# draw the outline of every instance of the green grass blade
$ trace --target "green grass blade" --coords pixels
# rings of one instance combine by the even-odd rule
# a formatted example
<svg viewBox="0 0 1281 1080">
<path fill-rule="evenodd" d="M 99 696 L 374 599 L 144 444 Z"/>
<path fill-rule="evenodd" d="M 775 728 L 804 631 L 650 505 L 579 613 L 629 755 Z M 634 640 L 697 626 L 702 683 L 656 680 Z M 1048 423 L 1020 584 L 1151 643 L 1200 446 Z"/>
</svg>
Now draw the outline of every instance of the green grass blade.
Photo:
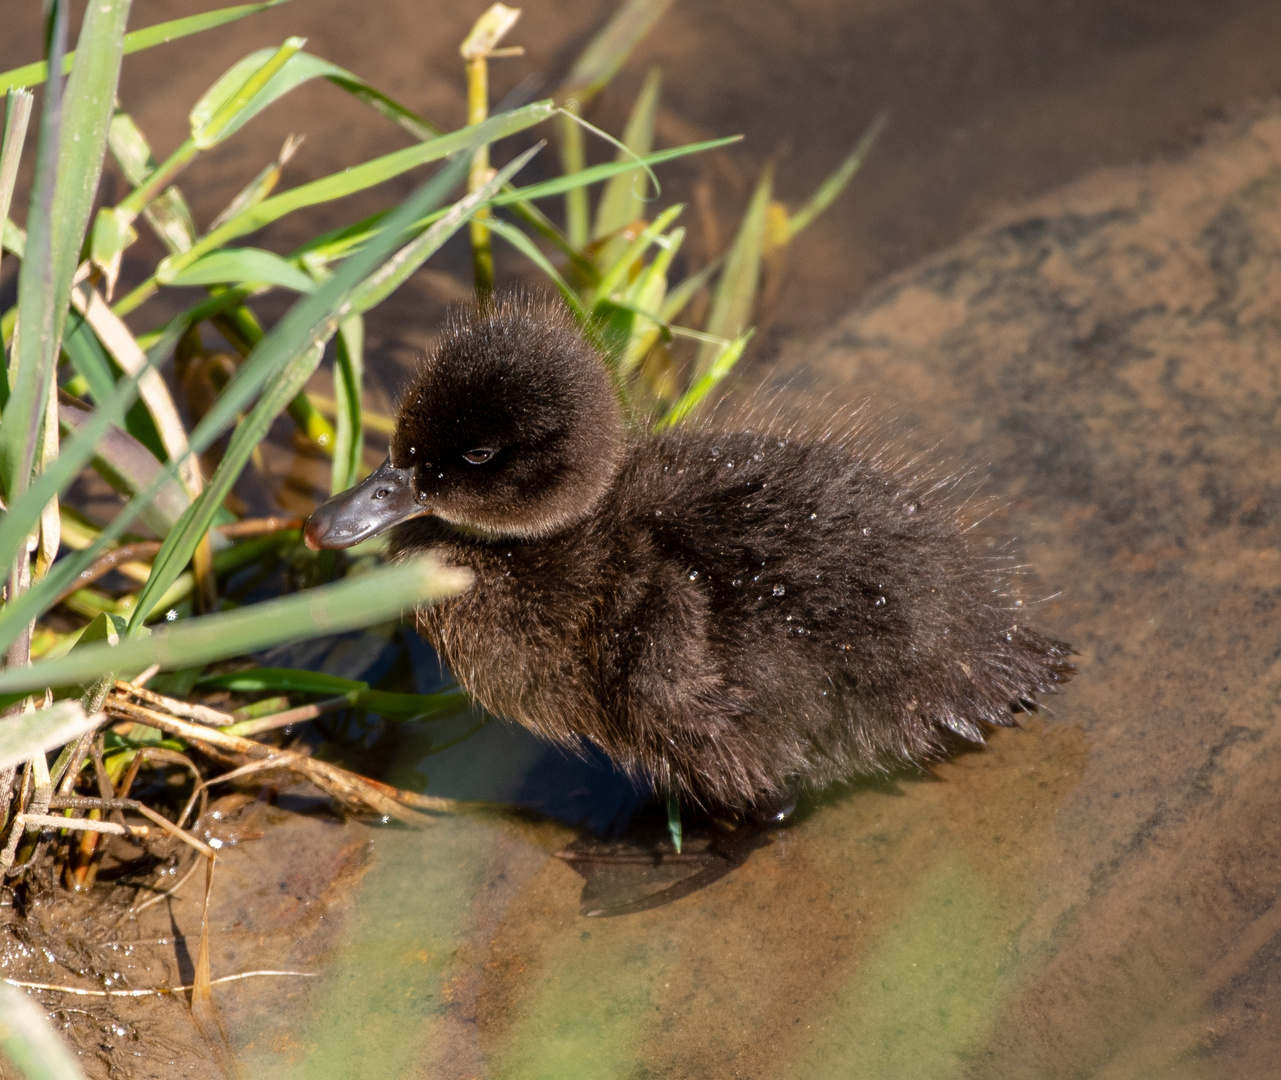
<svg viewBox="0 0 1281 1080">
<path fill-rule="evenodd" d="M 336 341 L 334 372 L 334 392 L 336 407 L 334 452 L 330 489 L 331 495 L 344 490 L 359 480 L 362 470 L 364 433 L 362 416 L 364 356 L 364 323 L 361 315 L 353 315 L 340 324 Z"/>
<path fill-rule="evenodd" d="M 586 322 L 589 313 L 583 306 L 577 294 L 568 284 L 545 255 L 523 231 L 507 222 L 494 218 L 488 224 L 493 232 L 527 257 L 555 284 L 566 302 L 580 322 Z"/>
<path fill-rule="evenodd" d="M 28 487 L 59 346 L 53 329 L 59 307 L 66 308 L 66 293 L 59 299 L 56 289 L 53 223 L 62 117 L 63 87 L 60 79 L 51 84 L 42 110 L 25 254 L 19 273 L 17 313 L 19 328 L 12 346 L 9 373 L 10 392 L 0 419 L 0 495 L 12 505 Z M 66 0 L 56 0 L 50 14 L 52 59 L 60 63 L 66 32 Z M 16 548 L 0 554 L 7 581 L 9 568 L 18 553 Z"/>
<path fill-rule="evenodd" d="M 643 216 L 645 201 L 636 191 L 637 178 L 624 175 L 616 177 L 607 183 L 601 194 L 592 236 L 598 240 L 624 227 Z M 661 71 L 655 67 L 649 73 L 629 117 L 622 139 L 623 144 L 637 156 L 649 154 L 652 148 L 654 126 L 661 85 Z M 624 161 L 627 157 L 621 150 L 615 160 Z"/>
<path fill-rule="evenodd" d="M 612 79 L 636 45 L 642 40 L 671 5 L 672 0 L 627 0 L 590 42 L 576 61 L 558 93 L 559 100 L 575 99 L 584 105 Z"/>
<path fill-rule="evenodd" d="M 3 223 L 3 234 L 2 239 L 3 249 L 21 258 L 25 256 L 26 235 L 24 230 L 17 226 L 8 218 Z"/>
<path fill-rule="evenodd" d="M 860 168 L 887 120 L 887 113 L 880 113 L 861 137 L 852 151 L 837 169 L 824 181 L 805 205 L 788 219 L 788 233 L 792 238 L 802 231 L 834 201 Z"/>
<path fill-rule="evenodd" d="M 531 203 L 520 201 L 509 203 L 511 213 L 556 247 L 566 258 L 572 267 L 576 276 L 588 287 L 593 287 L 600 277 L 593 263 L 573 246 L 566 235 L 540 210 Z"/>
<path fill-rule="evenodd" d="M 78 700 L 63 700 L 45 709 L 13 715 L 0 721 L 0 771 L 30 759 L 34 754 L 42 753 L 66 744 L 96 726 L 96 719 L 86 716 Z"/>
<path fill-rule="evenodd" d="M 40 1007 L 23 990 L 0 983 L 0 1050 L 26 1080 L 84 1080 L 73 1056 L 58 1036 Z"/>
<path fill-rule="evenodd" d="M 190 113 L 191 138 L 198 149 L 209 149 L 229 137 L 261 111 L 299 84 L 290 78 L 286 69 L 298 56 L 305 42 L 301 37 L 289 37 L 278 49 L 264 49 L 251 54 L 232 66 L 198 101 Z"/>
<path fill-rule="evenodd" d="M 68 315 L 68 322 L 64 335 L 63 350 L 70 359 L 74 370 L 87 382 L 94 401 L 99 404 L 108 399 L 115 387 L 115 378 L 106 352 L 82 314 L 73 309 Z"/>
<path fill-rule="evenodd" d="M 370 85 L 352 73 L 330 65 L 334 69 L 325 76 L 333 84 L 345 90 L 416 138 L 426 140 L 444 134 L 444 130 Z"/>
<path fill-rule="evenodd" d="M 667 793 L 667 824 L 670 838 L 677 854 L 682 852 L 682 826 L 679 799 L 675 791 Z"/>
<path fill-rule="evenodd" d="M 157 275 L 158 280 L 164 285 L 181 286 L 254 284 L 279 286 L 301 293 L 313 292 L 316 282 L 289 260 L 269 251 L 256 248 L 224 248 L 212 252 L 177 271 L 165 270 Z"/>
<path fill-rule="evenodd" d="M 576 111 L 579 107 L 577 101 L 568 101 L 558 120 L 560 133 L 559 146 L 562 175 L 579 175 L 586 167 L 586 159 L 583 130 L 575 120 Z M 586 187 L 576 185 L 565 191 L 565 208 L 566 234 L 571 246 L 580 251 L 585 248 L 589 240 L 590 212 Z"/>
<path fill-rule="evenodd" d="M 32 107 L 33 95 L 28 90 L 12 90 L 7 94 L 3 140 L 0 144 L 0 222 L 7 222 L 8 215 Z"/>
<path fill-rule="evenodd" d="M 330 697 L 348 695 L 353 706 L 376 712 L 387 719 L 418 720 L 458 710 L 468 704 L 469 698 L 461 689 L 453 687 L 428 694 L 408 694 L 371 690 L 367 683 L 322 673 L 286 668 L 254 668 L 249 670 L 205 677 L 198 680 L 201 686 L 227 689 L 241 693 L 304 693 Z"/>
<path fill-rule="evenodd" d="M 478 208 L 488 204 L 495 192 L 507 183 L 542 148 L 541 143 L 521 154 L 478 189 L 457 202 L 442 213 L 427 230 L 407 244 L 355 290 L 352 299 L 352 310 L 359 312 L 367 311 L 388 296 L 468 221 Z"/>
<path fill-rule="evenodd" d="M 121 379 L 101 402 L 74 436 L 61 446 L 59 456 L 19 499 L 14 501 L 0 522 L 0 551 L 16 551 L 23 538 L 34 529 L 45 506 L 68 486 L 94 455 L 97 445 L 112 425 L 122 425 L 125 411 L 137 396 L 137 378 Z M 46 589 L 47 576 L 32 592 L 37 593 Z M 56 566 L 49 576 L 57 576 L 64 572 L 60 566 Z M 6 606 L 0 619 L 11 615 L 10 607 Z"/>
<path fill-rule="evenodd" d="M 162 266 L 164 273 L 175 273 L 204 255 L 241 236 L 254 232 L 289 213 L 305 207 L 335 200 L 385 182 L 411 169 L 510 135 L 546 120 L 554 110 L 549 102 L 538 102 L 511 112 L 498 114 L 483 123 L 383 156 L 268 198 L 209 233 L 189 251 L 165 260 Z M 149 295 L 148 282 L 117 304 L 118 313 L 125 314 Z"/>
<path fill-rule="evenodd" d="M 204 676 L 198 680 L 198 686 L 230 690 L 239 693 L 306 693 L 330 697 L 357 693 L 370 687 L 367 682 L 349 679 L 323 672 L 316 672 L 303 669 L 270 667 L 257 667 L 242 671 Z"/>
<path fill-rule="evenodd" d="M 233 6 L 161 23 L 125 35 L 123 51 L 125 55 L 141 51 L 232 22 L 282 4 L 288 0 L 267 0 L 267 2 Z M 46 81 L 48 73 L 47 61 L 38 61 L 0 74 L 0 90 L 38 85 Z M 76 54 L 72 52 L 66 56 L 63 65 L 64 74 L 70 70 Z"/>
<path fill-rule="evenodd" d="M 110 671 L 133 672 L 157 663 L 165 670 L 196 666 L 260 650 L 287 640 L 302 640 L 355 629 L 395 618 L 409 607 L 431 603 L 465 589 L 472 582 L 469 570 L 444 566 L 432 555 L 397 563 L 297 594 L 169 625 L 146 636 L 128 639 L 115 646 L 92 643 L 63 657 L 0 673 L 0 693 L 24 692 L 39 688 L 84 684 Z"/>
<path fill-rule="evenodd" d="M 705 332 L 715 338 L 732 339 L 740 335 L 748 322 L 758 289 L 761 259 L 765 238 L 766 218 L 772 190 L 772 168 L 767 167 L 760 179 L 726 258 L 723 272 L 717 286 Z M 695 369 L 700 376 L 710 369 L 721 350 L 721 345 L 708 342 L 700 349 Z"/>
<path fill-rule="evenodd" d="M 123 37 L 131 0 L 96 0 L 86 7 L 78 50 L 66 86 L 62 136 L 58 167 L 53 242 L 55 285 L 59 299 L 67 292 L 78 261 L 103 165 L 123 52 Z"/>
<path fill-rule="evenodd" d="M 253 100 L 239 112 L 234 125 L 224 133 L 223 138 L 232 133 L 271 103 L 310 80 L 324 78 L 372 108 L 421 141 L 429 140 L 444 134 L 439 128 L 373 87 L 351 72 L 312 54 L 298 52 L 287 60 Z M 192 112 L 193 130 L 198 117 L 207 117 L 253 71 L 272 55 L 272 49 L 258 51 L 245 58 L 226 73 L 204 97 Z"/>
<path fill-rule="evenodd" d="M 193 445 L 206 425 L 224 427 L 242 404 L 242 381 L 249 380 L 255 389 L 271 378 L 250 413 L 237 426 L 221 462 L 209 484 L 164 542 L 130 623 L 130 633 L 136 633 L 156 603 L 183 570 L 251 454 L 282 410 L 302 387 L 320 360 L 324 344 L 351 311 L 354 290 L 377 269 L 412 222 L 441 203 L 465 174 L 468 162 L 461 154 L 425 184 L 388 217 L 381 234 L 351 258 L 315 292 L 299 301 L 273 330 L 259 342 L 222 395 L 192 435 Z"/>
<path fill-rule="evenodd" d="M 79 50 L 63 95 L 57 81 L 51 84 L 42 121 L 40 157 L 35 185 L 34 217 L 28 220 L 29 243 L 35 243 L 32 259 L 24 259 L 19 285 L 19 346 L 11 396 L 5 408 L 0 436 L 0 478 L 10 499 L 16 498 L 28 485 L 66 315 L 70 287 L 100 175 L 120 65 L 129 0 L 97 0 L 86 9 Z M 55 18 L 65 19 L 65 9 L 60 2 Z M 40 235 L 37 243 L 29 236 L 33 229 Z"/>
<path fill-rule="evenodd" d="M 493 206 L 503 206 L 558 195 L 576 187 L 583 187 L 628 172 L 735 143 L 743 139 L 740 134 L 656 152 L 639 158 L 605 163 L 587 168 L 572 174 L 558 177 L 527 187 L 499 193 L 492 201 Z"/>
<path fill-rule="evenodd" d="M 589 301 L 592 306 L 609 297 L 614 290 L 628 278 L 632 266 L 659 237 L 684 209 L 683 204 L 675 204 L 664 211 L 624 247 L 615 260 L 613 264 L 602 270 L 602 278 Z"/>
<path fill-rule="evenodd" d="M 732 369 L 742 356 L 744 350 L 754 334 L 753 329 L 739 337 L 721 346 L 705 372 L 697 378 L 693 385 L 676 401 L 668 412 L 655 426 L 657 430 L 672 426 L 685 418 L 704 400 L 711 391 Z"/>
</svg>

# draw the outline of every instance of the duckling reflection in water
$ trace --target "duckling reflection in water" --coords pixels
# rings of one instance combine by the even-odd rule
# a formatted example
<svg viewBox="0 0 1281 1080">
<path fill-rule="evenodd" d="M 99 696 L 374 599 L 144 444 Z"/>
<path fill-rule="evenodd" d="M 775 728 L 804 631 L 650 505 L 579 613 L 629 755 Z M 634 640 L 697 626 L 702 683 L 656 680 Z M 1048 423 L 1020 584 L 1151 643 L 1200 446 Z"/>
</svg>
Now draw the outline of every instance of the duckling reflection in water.
<svg viewBox="0 0 1281 1080">
<path fill-rule="evenodd" d="M 569 748 L 586 739 L 632 775 L 720 814 L 769 816 L 801 794 L 848 778 L 939 758 L 963 741 L 982 742 L 985 725 L 1007 725 L 1073 674 L 1068 646 L 1025 627 L 1000 562 L 978 551 L 960 521 L 951 485 L 910 472 L 867 435 L 807 432 L 775 420 L 739 426 L 692 422 L 655 434 L 626 433 L 611 375 L 568 318 L 550 307 L 510 298 L 480 314 L 456 315 L 402 398 L 388 460 L 363 483 L 327 501 L 308 520 L 304 536 L 312 548 L 345 548 L 388 528 L 394 557 L 430 550 L 476 574 L 471 591 L 417 613 L 418 625 L 468 692 L 491 711 Z"/>
</svg>

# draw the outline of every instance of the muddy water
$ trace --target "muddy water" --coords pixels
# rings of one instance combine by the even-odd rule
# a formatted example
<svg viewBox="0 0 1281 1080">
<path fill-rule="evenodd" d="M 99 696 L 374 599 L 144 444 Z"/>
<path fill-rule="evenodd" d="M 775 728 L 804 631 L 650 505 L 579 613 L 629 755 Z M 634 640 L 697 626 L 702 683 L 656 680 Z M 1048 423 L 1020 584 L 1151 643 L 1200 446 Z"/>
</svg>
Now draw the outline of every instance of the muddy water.
<svg viewBox="0 0 1281 1080">
<path fill-rule="evenodd" d="M 213 975 L 262 968 L 315 972 L 226 984 L 215 991 L 232 1049 L 250 1077 L 577 1077 L 1263 1077 L 1276 1068 L 1281 997 L 1281 748 L 1277 712 L 1277 605 L 1281 595 L 1277 428 L 1281 330 L 1281 115 L 1266 112 L 1231 122 L 1169 165 L 1097 173 L 947 247 L 992 212 L 1093 169 L 1178 148 L 1209 110 L 1275 89 L 1275 4 L 905 4 L 807 5 L 750 18 L 712 4 L 677 6 L 641 60 L 668 65 L 669 127 L 754 132 L 752 150 L 706 174 L 731 201 L 789 131 L 796 142 L 781 175 L 799 196 L 840 156 L 828 133 L 854 102 L 894 106 L 895 123 L 860 187 L 796 252 L 796 277 L 780 303 L 775 364 L 754 369 L 804 401 L 874 399 L 951 459 L 981 469 L 1002 506 L 991 531 L 1013 534 L 1033 568 L 1034 622 L 1079 647 L 1081 675 L 1045 718 L 931 772 L 836 794 L 720 880 L 666 907 L 610 920 L 579 916 L 580 876 L 552 855 L 578 835 L 570 826 L 506 815 L 459 817 L 418 833 L 341 821 L 299 797 L 240 811 L 215 882 Z M 173 110 L 150 89 L 176 78 L 186 102 L 241 52 L 300 29 L 316 49 L 448 122 L 459 117 L 458 83 L 444 73 L 473 11 L 386 6 L 353 25 L 340 5 L 318 2 L 271 13 L 269 26 L 179 64 L 172 52 L 141 57 L 124 88 L 162 151 L 178 139 Z M 137 986 L 187 981 L 199 923 L 197 880 L 174 901 L 108 933 L 84 902 L 62 901 L 38 913 L 37 925 L 83 944 L 77 974 L 31 945 L 5 953 L 5 968 L 45 981 L 89 985 L 117 970 Z M 388 775 L 428 774 L 431 791 L 509 799 L 573 822 L 610 797 L 608 778 L 576 772 L 518 735 L 492 726 L 448 754 L 427 758 L 407 739 Z M 97 1003 L 46 994 L 91 1076 L 217 1076 L 179 1001 Z M 188 191 L 205 221 L 290 128 L 310 132 L 295 181 L 397 144 L 320 90 L 258 140 L 229 147 Z M 427 334 L 449 286 L 436 278 L 403 291 L 372 332 L 382 380 Z M 551 71 L 571 57 L 602 9 L 586 2 L 526 13 L 532 67 Z M 813 333 L 890 270 L 901 270 L 823 334 Z M 187 12 L 183 4 L 139 4 L 139 24 Z M 421 41 L 421 49 L 382 52 L 389 33 Z M 288 224 L 271 239 L 287 247 L 313 227 Z"/>
</svg>

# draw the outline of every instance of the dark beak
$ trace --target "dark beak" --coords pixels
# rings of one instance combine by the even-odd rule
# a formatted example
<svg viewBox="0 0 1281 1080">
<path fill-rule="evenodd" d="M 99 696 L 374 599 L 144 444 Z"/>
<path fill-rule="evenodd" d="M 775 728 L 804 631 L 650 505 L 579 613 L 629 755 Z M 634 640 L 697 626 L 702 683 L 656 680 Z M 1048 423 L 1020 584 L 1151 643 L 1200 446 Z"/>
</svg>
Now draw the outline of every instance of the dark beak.
<svg viewBox="0 0 1281 1080">
<path fill-rule="evenodd" d="M 309 517 L 303 530 L 306 545 L 314 550 L 348 548 L 396 524 L 430 513 L 430 508 L 421 502 L 416 494 L 412 468 L 395 469 L 388 459 L 363 482 L 330 498 Z"/>
</svg>

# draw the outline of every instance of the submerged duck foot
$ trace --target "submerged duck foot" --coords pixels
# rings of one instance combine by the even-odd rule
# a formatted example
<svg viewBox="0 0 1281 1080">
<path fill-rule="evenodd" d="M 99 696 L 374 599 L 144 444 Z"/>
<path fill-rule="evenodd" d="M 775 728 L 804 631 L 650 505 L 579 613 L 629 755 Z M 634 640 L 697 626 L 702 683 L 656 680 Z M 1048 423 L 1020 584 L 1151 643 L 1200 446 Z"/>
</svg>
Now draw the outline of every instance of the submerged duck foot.
<svg viewBox="0 0 1281 1080">
<path fill-rule="evenodd" d="M 630 914 L 663 906 L 708 886 L 743 864 L 753 851 L 769 842 L 775 826 L 745 819 L 727 828 L 716 820 L 688 825 L 681 853 L 677 853 L 663 835 L 639 825 L 622 838 L 605 840 L 586 834 L 555 854 L 584 879 L 579 912 L 588 918 Z"/>
</svg>

